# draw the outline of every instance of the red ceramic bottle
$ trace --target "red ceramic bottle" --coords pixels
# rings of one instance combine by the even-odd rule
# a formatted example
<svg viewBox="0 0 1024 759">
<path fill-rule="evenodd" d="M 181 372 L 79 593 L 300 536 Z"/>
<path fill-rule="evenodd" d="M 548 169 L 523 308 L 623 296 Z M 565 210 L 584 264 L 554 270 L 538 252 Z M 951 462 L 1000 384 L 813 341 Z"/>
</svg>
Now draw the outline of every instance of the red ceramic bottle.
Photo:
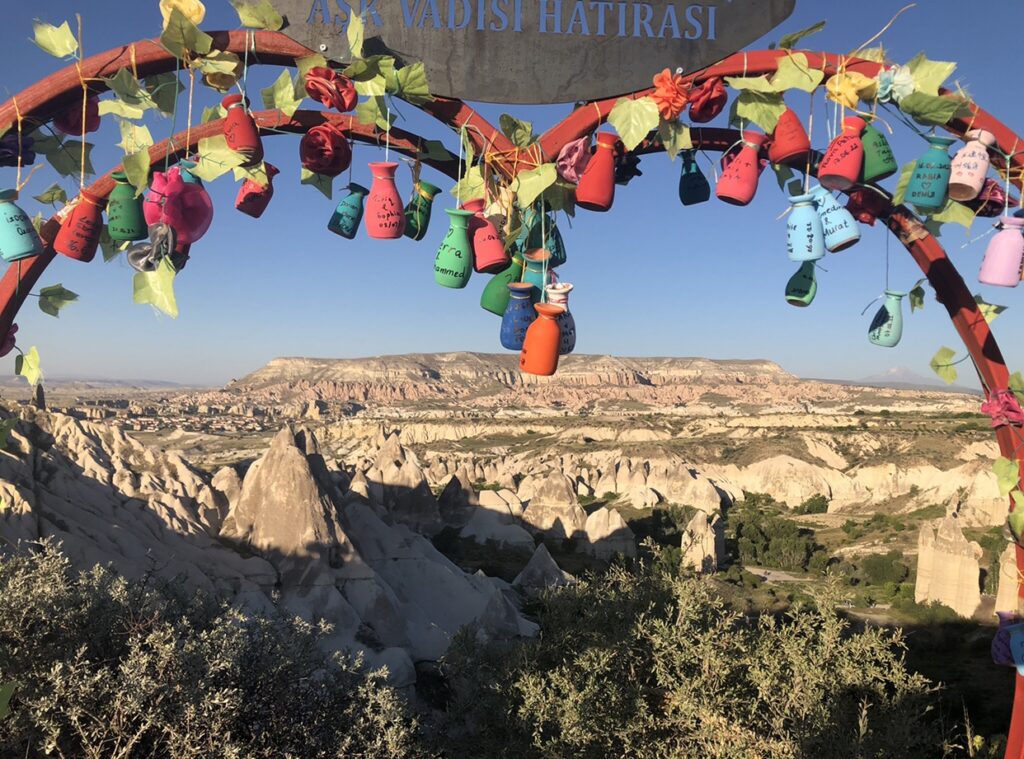
<svg viewBox="0 0 1024 759">
<path fill-rule="evenodd" d="M 258 129 L 253 118 L 247 109 L 248 100 L 238 93 L 224 97 L 222 104 L 226 111 L 224 134 L 227 145 L 230 149 L 245 157 L 245 166 L 251 166 L 263 160 L 264 153 Z"/>
<path fill-rule="evenodd" d="M 70 258 L 84 262 L 90 262 L 95 256 L 103 227 L 102 214 L 102 199 L 84 190 L 64 220 L 53 242 L 54 251 Z"/>
<path fill-rule="evenodd" d="M 475 214 L 469 221 L 469 227 L 474 260 L 474 270 L 478 273 L 496 273 L 502 271 L 508 267 L 510 258 L 505 249 L 504 242 L 496 228 L 484 213 L 486 201 L 482 199 L 475 199 L 464 202 L 462 208 Z"/>
<path fill-rule="evenodd" d="M 267 177 L 267 185 L 265 186 L 251 179 L 247 179 L 243 182 L 235 201 L 236 209 L 254 218 L 260 218 L 268 206 L 274 194 L 273 179 L 279 173 L 278 169 L 268 162 L 265 166 Z"/>
<path fill-rule="evenodd" d="M 801 163 L 805 162 L 811 147 L 809 138 L 799 118 L 792 109 L 787 108 L 780 117 L 775 128 L 768 149 L 768 159 L 774 164 Z"/>
<path fill-rule="evenodd" d="M 613 204 L 615 187 L 614 179 L 616 146 L 619 138 L 614 134 L 609 132 L 600 132 L 597 136 L 597 148 L 580 178 L 576 191 L 576 204 L 588 210 L 600 212 L 608 211 Z"/>
<path fill-rule="evenodd" d="M 561 337 L 561 332 L 556 320 L 565 310 L 563 306 L 547 303 L 537 303 L 534 307 L 539 317 L 531 323 L 527 330 L 520 356 L 520 368 L 522 372 L 542 376 L 552 376 L 557 369 Z"/>
<path fill-rule="evenodd" d="M 405 224 L 404 206 L 395 184 L 395 173 L 398 167 L 397 162 L 370 162 L 369 166 L 373 179 L 364 214 L 365 227 L 369 236 L 375 239 L 396 239 L 403 237 Z"/>
<path fill-rule="evenodd" d="M 864 150 L 861 135 L 866 125 L 865 119 L 855 116 L 844 118 L 842 133 L 835 138 L 829 146 L 818 168 L 818 179 L 820 184 L 830 190 L 847 190 L 860 180 L 864 157 Z"/>
<path fill-rule="evenodd" d="M 764 134 L 744 130 L 740 150 L 732 157 L 718 181 L 716 189 L 716 197 L 728 203 L 742 206 L 748 204 L 755 195 L 761 169 L 759 152 L 767 138 Z"/>
</svg>

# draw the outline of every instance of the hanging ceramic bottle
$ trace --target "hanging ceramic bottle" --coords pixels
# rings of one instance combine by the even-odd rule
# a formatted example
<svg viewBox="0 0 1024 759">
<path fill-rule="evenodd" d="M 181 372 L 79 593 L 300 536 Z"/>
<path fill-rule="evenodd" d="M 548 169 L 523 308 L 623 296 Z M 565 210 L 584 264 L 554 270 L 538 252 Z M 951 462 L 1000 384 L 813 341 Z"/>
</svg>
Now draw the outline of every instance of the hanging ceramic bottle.
<svg viewBox="0 0 1024 759">
<path fill-rule="evenodd" d="M 830 190 L 847 190 L 860 180 L 864 159 L 864 147 L 861 136 L 866 124 L 865 120 L 855 115 L 843 119 L 843 132 L 831 142 L 818 167 L 818 179 L 820 184 Z"/>
<path fill-rule="evenodd" d="M 949 197 L 956 201 L 971 201 L 978 197 L 983 187 L 990 164 L 988 149 L 995 145 L 996 139 L 991 132 L 984 130 L 971 130 L 964 135 L 968 138 L 967 144 L 959 150 L 951 163 L 951 172 L 948 190 Z"/>
<path fill-rule="evenodd" d="M 532 287 L 531 296 L 534 302 L 539 301 L 545 288 L 550 281 L 550 263 L 551 255 L 549 251 L 542 248 L 527 251 L 523 256 L 525 268 L 523 275 L 523 281 Z"/>
<path fill-rule="evenodd" d="M 602 212 L 609 210 L 613 204 L 615 187 L 614 177 L 615 169 L 615 155 L 618 138 L 614 133 L 600 131 L 597 135 L 597 146 L 580 179 L 576 189 L 576 204 L 588 210 Z"/>
<path fill-rule="evenodd" d="M 509 301 L 510 293 L 508 286 L 510 283 L 520 281 L 523 271 L 523 259 L 518 256 L 514 256 L 506 268 L 492 277 L 483 290 L 480 302 L 482 308 L 499 316 L 504 314 Z"/>
<path fill-rule="evenodd" d="M 951 160 L 947 150 L 953 143 L 954 139 L 935 136 L 927 137 L 930 148 L 916 162 L 912 175 L 905 191 L 905 200 L 921 210 L 939 210 L 945 206 L 951 170 Z"/>
<path fill-rule="evenodd" d="M 280 173 L 276 167 L 268 162 L 264 164 L 267 177 L 267 184 L 263 185 L 258 182 L 248 178 L 243 182 L 235 201 L 236 209 L 254 218 L 260 218 L 271 202 L 274 193 L 273 178 Z M 110 212 L 108 206 L 108 217 Z"/>
<path fill-rule="evenodd" d="M 869 329 L 869 339 L 871 343 L 883 347 L 893 347 L 898 344 L 902 336 L 903 318 L 901 302 L 906 293 L 889 290 L 885 290 L 885 301 L 871 322 Z"/>
<path fill-rule="evenodd" d="M 559 351 L 559 355 L 568 355 L 574 350 L 576 342 L 576 328 L 574 318 L 569 310 L 568 299 L 569 294 L 573 289 L 573 285 L 566 282 L 559 282 L 547 286 L 547 302 L 562 307 L 564 311 L 556 317 L 561 337 Z"/>
<path fill-rule="evenodd" d="M 539 212 L 534 208 L 527 209 L 523 216 L 523 229 L 520 234 L 520 245 L 522 250 L 527 251 L 540 248 L 544 248 L 552 254 L 548 264 L 549 268 L 556 268 L 566 262 L 567 255 L 563 239 L 551 214 L 546 211 L 546 203 L 544 212 Z"/>
<path fill-rule="evenodd" d="M 719 178 L 716 189 L 716 197 L 728 203 L 742 206 L 748 204 L 755 195 L 761 170 L 759 152 L 766 139 L 765 135 L 751 131 L 743 131 L 741 148 L 731 159 Z"/>
<path fill-rule="evenodd" d="M 840 205 L 834 196 L 826 189 L 820 185 L 810 190 L 817 211 L 822 223 L 825 247 L 829 251 L 835 253 L 850 247 L 860 240 L 859 227 L 851 212 L 846 208 Z"/>
<path fill-rule="evenodd" d="M 521 282 L 514 282 L 507 285 L 510 295 L 506 309 L 503 315 L 500 330 L 500 342 L 505 349 L 518 351 L 522 349 L 527 330 L 536 317 L 531 298 L 532 284 Z"/>
<path fill-rule="evenodd" d="M 349 194 L 341 200 L 332 215 L 328 223 L 329 230 L 347 239 L 354 239 L 363 216 L 365 199 L 369 193 L 368 189 L 356 183 L 349 183 L 348 188 Z"/>
<path fill-rule="evenodd" d="M 395 173 L 399 164 L 395 162 L 371 162 L 369 167 L 373 176 L 373 182 L 371 186 L 364 216 L 367 232 L 372 239 L 397 239 L 403 236 L 405 221 L 404 210 L 401 199 L 395 184 Z"/>
<path fill-rule="evenodd" d="M 808 135 L 800 119 L 792 109 L 786 108 L 778 120 L 768 148 L 768 157 L 770 162 L 774 164 L 784 164 L 791 163 L 804 164 L 811 147 Z"/>
<path fill-rule="evenodd" d="M 805 307 L 810 305 L 816 296 L 817 288 L 815 273 L 815 264 L 811 261 L 805 261 L 787 282 L 785 293 L 785 300 L 791 305 L 798 307 Z"/>
<path fill-rule="evenodd" d="M 135 188 L 128 182 L 127 175 L 123 172 L 116 172 L 111 175 L 116 182 L 108 197 L 107 210 L 108 219 L 107 228 L 110 239 L 117 242 L 148 240 L 149 233 L 143 210 L 143 200 L 141 196 L 137 196 Z"/>
<path fill-rule="evenodd" d="M 461 205 L 463 209 L 473 214 L 469 221 L 469 227 L 473 256 L 473 266 L 475 271 L 479 273 L 494 273 L 504 271 L 509 265 L 509 256 L 505 249 L 504 241 L 495 226 L 486 215 L 486 199 L 480 198 L 467 201 Z"/>
<path fill-rule="evenodd" d="M 1024 257 L 1024 218 L 1003 215 L 998 222 L 999 231 L 992 237 L 987 247 L 978 277 L 979 281 L 984 284 L 1006 287 L 1015 287 L 1021 282 L 1021 270 Z"/>
<path fill-rule="evenodd" d="M 702 203 L 709 200 L 711 192 L 710 185 L 707 179 L 701 171 L 696 161 L 696 150 L 685 150 L 681 152 L 682 166 L 679 183 L 679 197 L 682 204 L 686 206 Z"/>
<path fill-rule="evenodd" d="M 860 181 L 865 184 L 879 181 L 895 174 L 899 170 L 886 136 L 870 122 L 866 122 L 861 137 L 864 153 Z"/>
<path fill-rule="evenodd" d="M 548 303 L 539 303 L 534 305 L 538 317 L 529 325 L 524 339 L 520 357 L 520 370 L 525 373 L 543 376 L 552 376 L 557 369 L 561 337 L 557 319 L 564 311 L 563 307 Z"/>
<path fill-rule="evenodd" d="M 440 191 L 438 187 L 428 182 L 421 180 L 415 183 L 412 197 L 404 209 L 405 219 L 405 226 L 404 235 L 416 241 L 422 240 L 426 234 L 430 220 L 433 200 Z"/>
<path fill-rule="evenodd" d="M 79 197 L 65 217 L 53 243 L 53 248 L 55 252 L 83 262 L 90 262 L 96 254 L 103 226 L 101 199 L 86 190 L 82 190 Z"/>
<path fill-rule="evenodd" d="M 458 209 L 445 209 L 450 218 L 449 229 L 436 254 L 434 264 L 434 275 L 436 283 L 445 287 L 460 289 L 467 285 L 473 270 L 473 253 L 469 233 L 469 222 L 473 215 L 470 211 Z"/>
<path fill-rule="evenodd" d="M 244 166 L 251 166 L 263 161 L 264 152 L 258 128 L 251 114 L 247 109 L 248 101 L 242 94 L 231 94 L 222 99 L 222 105 L 226 111 L 224 131 L 224 135 L 228 148 L 241 155 L 245 158 Z"/>
<path fill-rule="evenodd" d="M 821 219 L 814 206 L 814 199 L 811 193 L 789 197 L 792 208 L 787 218 L 787 253 L 791 261 L 813 261 L 825 256 L 824 235 Z"/>
<path fill-rule="evenodd" d="M 13 189 L 0 190 L 0 256 L 8 262 L 38 255 L 44 250 L 44 246 L 30 218 L 17 204 L 17 191 Z"/>
</svg>

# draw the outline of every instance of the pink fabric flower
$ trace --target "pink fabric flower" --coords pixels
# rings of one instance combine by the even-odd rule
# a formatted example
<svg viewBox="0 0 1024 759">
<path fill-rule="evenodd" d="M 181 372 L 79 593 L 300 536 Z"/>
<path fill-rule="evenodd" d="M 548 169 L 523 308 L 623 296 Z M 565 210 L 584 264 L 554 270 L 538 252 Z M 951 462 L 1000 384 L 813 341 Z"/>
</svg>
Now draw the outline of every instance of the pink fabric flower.
<svg viewBox="0 0 1024 759">
<path fill-rule="evenodd" d="M 16 342 L 15 336 L 18 330 L 18 326 L 15 322 L 11 327 L 6 336 L 2 344 L 0 344 L 0 357 L 6 356 L 15 348 Z"/>
<path fill-rule="evenodd" d="M 556 171 L 562 179 L 573 184 L 578 182 L 590 160 L 591 154 L 589 145 L 590 137 L 582 137 L 566 144 L 559 153 L 556 164 Z"/>
<path fill-rule="evenodd" d="M 1016 426 L 1024 426 L 1024 413 L 1012 391 L 1006 390 L 997 390 L 981 405 L 982 412 L 990 416 L 992 420 L 991 427 L 996 428 L 1009 425 Z"/>
<path fill-rule="evenodd" d="M 201 184 L 183 181 L 179 167 L 173 166 L 166 172 L 155 172 L 150 185 L 150 191 L 143 204 L 144 216 L 148 226 L 163 222 L 174 229 L 179 243 L 190 244 L 199 240 L 209 228 L 213 217 L 213 206 L 209 195 Z"/>
</svg>

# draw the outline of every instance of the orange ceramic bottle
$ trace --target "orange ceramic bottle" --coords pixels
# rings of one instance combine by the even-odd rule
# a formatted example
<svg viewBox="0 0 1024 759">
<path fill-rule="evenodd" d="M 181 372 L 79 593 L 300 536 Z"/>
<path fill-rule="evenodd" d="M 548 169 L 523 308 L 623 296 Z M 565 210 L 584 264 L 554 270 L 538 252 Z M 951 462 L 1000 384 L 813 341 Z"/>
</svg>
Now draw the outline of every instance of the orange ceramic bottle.
<svg viewBox="0 0 1024 759">
<path fill-rule="evenodd" d="M 847 190 L 860 180 L 864 158 L 864 148 L 861 135 L 866 125 L 865 119 L 855 116 L 844 118 L 843 125 L 843 132 L 831 142 L 818 168 L 819 183 L 824 187 L 831 190 Z"/>
<path fill-rule="evenodd" d="M 537 303 L 534 307 L 539 317 L 527 329 L 520 357 L 520 368 L 522 372 L 543 376 L 552 376 L 557 369 L 561 337 L 560 329 L 556 320 L 565 310 L 563 306 L 547 303 Z"/>
<path fill-rule="evenodd" d="M 741 148 L 729 161 L 717 183 L 715 196 L 728 203 L 742 206 L 748 204 L 755 195 L 761 169 L 759 153 L 766 139 L 765 135 L 751 131 L 743 131 Z"/>
<path fill-rule="evenodd" d="M 805 161 L 811 146 L 809 138 L 799 118 L 792 109 L 787 108 L 780 117 L 773 133 L 771 142 L 768 148 L 768 157 L 772 164 L 801 163 Z"/>
<path fill-rule="evenodd" d="M 588 210 L 600 212 L 608 211 L 611 207 L 614 199 L 615 185 L 614 181 L 616 144 L 618 140 L 615 134 L 608 132 L 600 132 L 597 136 L 597 147 L 579 181 L 576 191 L 576 204 Z"/>
<path fill-rule="evenodd" d="M 70 258 L 84 262 L 90 262 L 95 256 L 103 227 L 101 199 L 83 189 L 78 199 L 64 220 L 53 242 L 54 251 Z"/>
<path fill-rule="evenodd" d="M 244 157 L 246 166 L 255 165 L 263 160 L 264 153 L 258 129 L 252 115 L 247 111 L 248 100 L 239 94 L 234 94 L 226 97 L 222 100 L 222 105 L 226 110 L 224 133 L 226 143 L 229 148 Z"/>
</svg>

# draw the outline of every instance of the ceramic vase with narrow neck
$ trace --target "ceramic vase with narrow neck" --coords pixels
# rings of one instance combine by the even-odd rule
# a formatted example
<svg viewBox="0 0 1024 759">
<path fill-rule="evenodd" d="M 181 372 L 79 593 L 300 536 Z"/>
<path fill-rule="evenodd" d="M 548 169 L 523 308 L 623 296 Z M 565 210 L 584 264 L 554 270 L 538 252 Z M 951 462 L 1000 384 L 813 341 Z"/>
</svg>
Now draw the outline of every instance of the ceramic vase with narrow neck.
<svg viewBox="0 0 1024 759">
<path fill-rule="evenodd" d="M 990 164 L 989 148 L 995 145 L 996 139 L 992 133 L 985 130 L 971 130 L 965 135 L 969 140 L 965 146 L 959 150 L 951 163 L 951 173 L 948 188 L 949 197 L 956 201 L 962 202 L 974 200 L 982 191 Z"/>
<path fill-rule="evenodd" d="M 431 216 L 433 200 L 441 189 L 428 182 L 421 180 L 414 184 L 413 194 L 404 211 L 405 217 L 405 224 L 404 235 L 416 241 L 422 240 L 426 234 Z"/>
<path fill-rule="evenodd" d="M 523 229 L 520 234 L 519 242 L 521 250 L 527 251 L 542 248 L 548 250 L 551 254 L 548 266 L 553 269 L 565 263 L 567 259 L 567 255 L 563 239 L 553 217 L 546 210 L 539 212 L 534 208 L 530 208 L 523 214 Z"/>
<path fill-rule="evenodd" d="M 502 346 L 508 350 L 521 351 L 527 330 L 536 317 L 531 296 L 532 285 L 521 282 L 513 282 L 507 286 L 510 292 L 509 300 L 502 318 L 500 330 L 500 341 Z"/>
<path fill-rule="evenodd" d="M 768 160 L 774 164 L 803 164 L 806 160 L 811 147 L 808 135 L 800 119 L 792 109 L 787 108 L 779 118 L 772 136 L 768 149 Z"/>
<path fill-rule="evenodd" d="M 469 227 L 473 253 L 474 270 L 479 273 L 493 273 L 500 272 L 507 268 L 509 263 L 509 256 L 505 249 L 504 241 L 497 229 L 485 214 L 486 202 L 483 198 L 467 201 L 462 205 L 463 209 L 473 214 L 469 222 Z"/>
<path fill-rule="evenodd" d="M 70 258 L 84 262 L 90 262 L 95 257 L 103 227 L 101 199 L 83 189 L 78 199 L 64 220 L 54 240 L 53 247 L 54 251 Z"/>
<path fill-rule="evenodd" d="M 328 222 L 328 229 L 333 232 L 347 239 L 353 239 L 356 235 L 364 213 L 364 203 L 369 192 L 367 188 L 355 183 L 350 183 L 347 188 L 349 192 L 339 203 Z"/>
<path fill-rule="evenodd" d="M 883 133 L 870 123 L 866 123 L 861 137 L 864 153 L 860 181 L 865 184 L 879 181 L 893 175 L 898 169 L 891 147 Z"/>
<path fill-rule="evenodd" d="M 371 162 L 369 166 L 373 179 L 364 215 L 365 225 L 368 235 L 375 239 L 397 239 L 403 236 L 405 224 L 404 208 L 395 183 L 395 173 L 398 167 L 397 162 Z"/>
<path fill-rule="evenodd" d="M 248 178 L 243 182 L 235 201 L 235 208 L 241 212 L 254 218 L 260 218 L 268 207 L 274 195 L 273 179 L 280 171 L 274 166 L 268 162 L 264 164 L 268 181 L 265 186 L 258 182 Z"/>
<path fill-rule="evenodd" d="M 791 305 L 798 307 L 807 307 L 813 302 L 817 291 L 817 284 L 815 274 L 815 264 L 811 261 L 802 262 L 800 267 L 787 282 L 785 293 L 785 300 Z"/>
<path fill-rule="evenodd" d="M 546 303 L 540 303 L 533 305 L 538 317 L 528 326 L 520 356 L 520 370 L 525 373 L 541 376 L 552 376 L 557 369 L 561 336 L 557 319 L 564 311 L 562 306 Z"/>
<path fill-rule="evenodd" d="M 818 186 L 810 191 L 817 211 L 822 223 L 825 248 L 829 251 L 835 253 L 850 247 L 859 241 L 860 237 L 859 227 L 851 212 L 846 208 L 840 205 L 833 195 L 825 188 Z"/>
<path fill-rule="evenodd" d="M 108 197 L 107 208 L 108 221 L 107 228 L 110 239 L 117 242 L 134 241 L 148 239 L 149 233 L 143 210 L 143 200 L 141 196 L 137 196 L 135 188 L 130 184 L 124 172 L 116 172 L 112 174 L 115 184 Z"/>
<path fill-rule="evenodd" d="M 903 327 L 902 299 L 907 293 L 889 290 L 885 290 L 885 300 L 873 319 L 869 328 L 869 339 L 871 343 L 883 347 L 895 347 L 901 339 Z"/>
<path fill-rule="evenodd" d="M 574 319 L 569 309 L 568 298 L 569 294 L 573 289 L 573 285 L 566 282 L 559 282 L 547 286 L 547 303 L 560 306 L 565 310 L 557 316 L 557 322 L 560 330 L 561 338 L 559 350 L 559 355 L 568 355 L 574 350 L 576 342 L 576 327 Z"/>
<path fill-rule="evenodd" d="M 1006 287 L 1015 287 L 1021 282 L 1021 271 L 1024 260 L 1024 218 L 1005 216 L 1000 218 L 998 225 L 999 231 L 991 239 L 986 250 L 978 277 L 979 281 L 984 284 Z"/>
<path fill-rule="evenodd" d="M 928 136 L 929 148 L 916 163 L 910 180 L 905 191 L 905 200 L 919 209 L 926 211 L 941 210 L 946 203 L 951 172 L 951 160 L 947 149 L 954 143 L 953 139 L 934 136 Z"/>
<path fill-rule="evenodd" d="M 864 146 L 862 140 L 862 133 L 866 125 L 865 120 L 855 115 L 843 119 L 843 132 L 832 141 L 818 167 L 818 182 L 829 190 L 845 190 L 850 188 L 860 180 L 864 159 Z"/>
<path fill-rule="evenodd" d="M 686 150 L 681 153 L 682 166 L 679 184 L 679 195 L 680 201 L 684 206 L 688 206 L 705 202 L 709 200 L 711 193 L 710 183 L 700 169 L 696 161 L 696 150 Z"/>
<path fill-rule="evenodd" d="M 716 188 L 716 197 L 730 204 L 743 206 L 749 204 L 756 192 L 761 169 L 759 153 L 766 139 L 765 135 L 750 131 L 743 131 L 741 147 L 738 152 L 730 158 L 719 179 Z"/>
<path fill-rule="evenodd" d="M 814 198 L 810 193 L 789 197 L 792 207 L 787 219 L 787 254 L 791 261 L 813 261 L 825 256 L 824 235 L 821 219 L 814 205 Z"/>
<path fill-rule="evenodd" d="M 469 221 L 474 217 L 471 212 L 459 209 L 445 209 L 450 218 L 449 229 L 435 256 L 434 269 L 435 282 L 442 286 L 455 289 L 461 289 L 467 285 L 473 270 L 473 258 L 472 245 L 469 235 Z"/>
<path fill-rule="evenodd" d="M 614 179 L 615 169 L 615 152 L 618 139 L 615 134 L 607 132 L 599 132 L 597 136 L 597 146 L 580 179 L 576 189 L 576 205 L 591 211 L 604 212 L 610 209 L 614 201 L 615 183 Z"/>
<path fill-rule="evenodd" d="M 224 135 L 228 148 L 244 157 L 245 161 L 244 166 L 252 166 L 262 161 L 264 153 L 258 128 L 252 116 L 247 109 L 248 99 L 239 94 L 225 96 L 221 103 L 226 110 L 226 115 L 224 121 Z"/>
<path fill-rule="evenodd" d="M 509 284 L 520 281 L 523 271 L 523 261 L 521 257 L 515 256 L 504 270 L 494 275 L 484 288 L 481 297 L 480 304 L 483 309 L 499 316 L 504 314 L 510 298 Z"/>
<path fill-rule="evenodd" d="M 531 297 L 535 303 L 540 300 L 545 287 L 550 283 L 550 265 L 551 255 L 548 250 L 540 248 L 526 252 L 523 256 L 525 269 L 523 275 L 523 281 L 532 286 Z"/>
<path fill-rule="evenodd" d="M 10 262 L 38 255 L 44 250 L 44 246 L 29 216 L 16 203 L 18 195 L 16 189 L 0 190 L 0 254 L 4 261 Z"/>
</svg>

